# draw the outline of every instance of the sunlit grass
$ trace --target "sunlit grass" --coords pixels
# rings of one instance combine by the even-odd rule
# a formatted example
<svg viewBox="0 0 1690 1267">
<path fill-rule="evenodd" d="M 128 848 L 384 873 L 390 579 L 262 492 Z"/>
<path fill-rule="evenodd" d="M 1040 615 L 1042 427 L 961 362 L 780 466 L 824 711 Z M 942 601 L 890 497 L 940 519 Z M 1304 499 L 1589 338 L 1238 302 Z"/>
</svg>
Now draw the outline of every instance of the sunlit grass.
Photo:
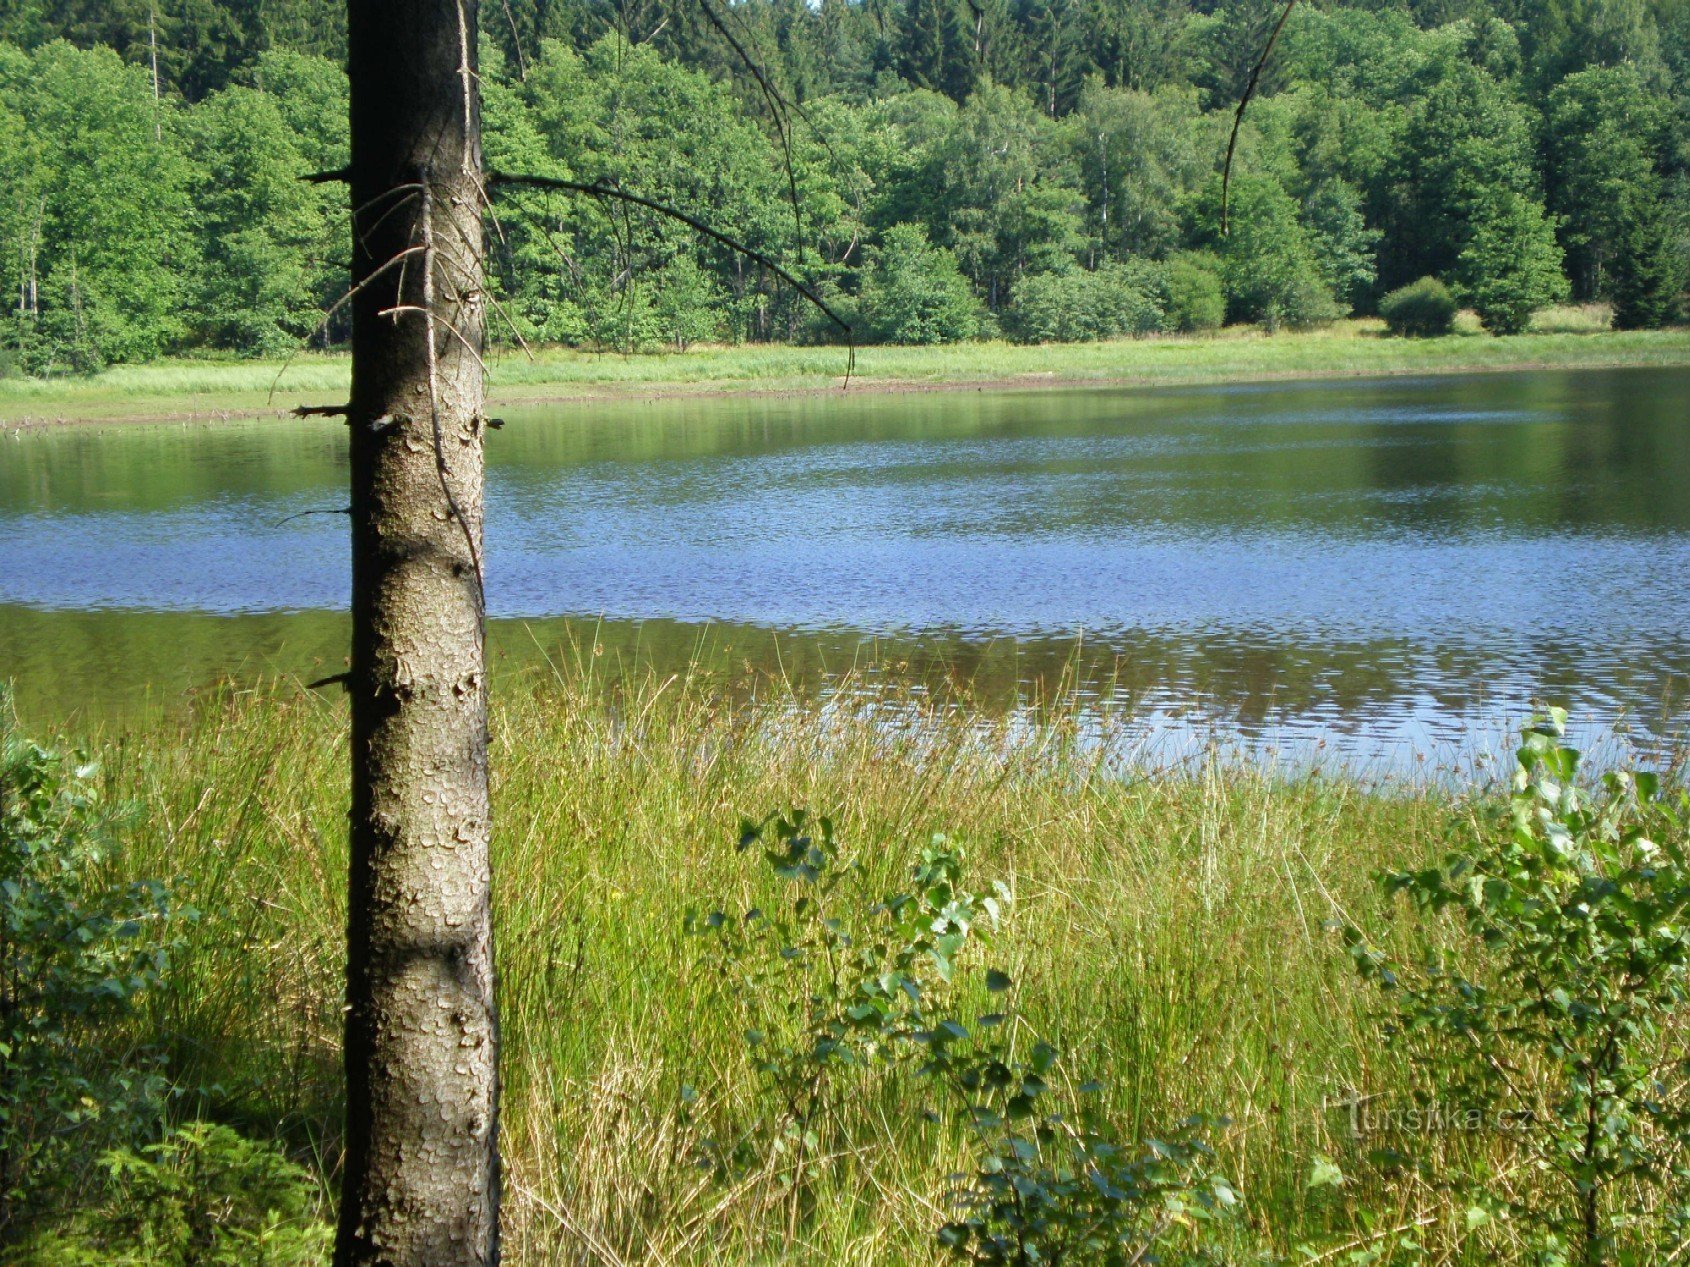
<svg viewBox="0 0 1690 1267">
<path fill-rule="evenodd" d="M 833 813 L 844 841 L 889 888 L 935 831 L 962 841 L 977 876 L 1008 881 L 1016 901 L 995 956 L 1018 979 L 1029 1025 L 1072 1051 L 1071 1066 L 1105 1082 L 1107 1111 L 1128 1132 L 1163 1130 L 1197 1110 L 1228 1116 L 1220 1160 L 1249 1200 L 1258 1229 L 1278 1246 L 1348 1222 L 1329 1194 L 1311 1199 L 1304 1183 L 1315 1152 L 1354 1160 L 1336 1102 L 1352 1086 L 1387 1093 L 1401 1086 L 1328 919 L 1376 920 L 1375 869 L 1429 856 L 1462 806 L 1447 791 L 1367 789 L 1348 781 L 1210 761 L 1165 770 L 1115 755 L 1064 706 L 994 720 L 907 697 L 894 712 L 799 698 L 778 683 L 749 695 L 679 678 L 613 686 L 573 666 L 502 688 L 493 727 L 510 1261 L 518 1263 L 916 1263 L 928 1261 L 959 1146 L 895 1100 L 862 1110 L 860 1151 L 829 1170 L 789 1249 L 791 1209 L 776 1165 L 720 1188 L 693 1163 L 700 1136 L 681 1104 L 683 1083 L 724 1104 L 751 1100 L 756 1085 L 735 1020 L 708 1007 L 704 964 L 681 930 L 687 907 L 748 900 L 762 883 L 733 848 L 740 816 L 794 803 Z M 332 1180 L 337 1112 L 346 799 L 344 704 L 285 687 L 206 699 L 192 714 L 130 735 L 112 751 L 113 786 L 143 809 L 128 866 L 138 875 L 180 876 L 180 895 L 204 911 L 158 1015 L 183 1078 L 220 1087 L 215 1111 L 257 1131 L 281 1131 Z M 1389 1205 L 1388 1192 L 1361 1190 L 1354 1199 Z"/>
<path fill-rule="evenodd" d="M 1613 310 L 1611 305 L 1603 303 L 1560 305 L 1535 314 L 1531 324 L 1531 332 L 1538 333 L 1592 334 L 1612 330 Z"/>
<path fill-rule="evenodd" d="M 1179 384 L 1269 378 L 1453 372 L 1515 368 L 1690 364 L 1690 330 L 1618 333 L 1604 330 L 1604 311 L 1567 308 L 1543 314 L 1532 334 L 1497 339 L 1469 330 L 1439 340 L 1384 339 L 1377 320 L 1344 321 L 1326 331 L 1271 336 L 1240 327 L 1209 338 L 1153 338 L 1102 343 L 1026 346 L 995 342 L 923 348 L 869 346 L 857 350 L 852 379 L 861 387 L 1122 382 Z M 87 379 L 0 379 L 0 422 L 39 422 L 81 418 L 210 421 L 233 414 L 281 413 L 300 403 L 330 403 L 345 396 L 350 372 L 345 355 L 312 353 L 288 363 L 184 359 L 111 369 Z M 494 357 L 494 403 L 603 398 L 636 399 L 643 393 L 815 390 L 841 386 L 849 363 L 846 348 L 761 345 L 702 347 L 681 353 L 629 356 L 542 349 L 532 358 L 507 348 Z"/>
</svg>

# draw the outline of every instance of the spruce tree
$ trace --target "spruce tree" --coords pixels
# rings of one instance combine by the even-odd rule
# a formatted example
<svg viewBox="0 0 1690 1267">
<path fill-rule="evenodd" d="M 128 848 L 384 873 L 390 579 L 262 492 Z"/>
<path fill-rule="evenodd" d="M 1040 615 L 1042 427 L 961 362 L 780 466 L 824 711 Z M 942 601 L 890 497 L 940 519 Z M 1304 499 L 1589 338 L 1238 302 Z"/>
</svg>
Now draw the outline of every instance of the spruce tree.
<svg viewBox="0 0 1690 1267">
<path fill-rule="evenodd" d="M 944 41 L 943 0 L 906 0 L 899 16 L 896 50 L 897 68 L 899 75 L 914 85 L 939 91 L 943 85 Z"/>
<path fill-rule="evenodd" d="M 1672 323 L 1680 313 L 1686 273 L 1682 238 L 1669 207 L 1657 199 L 1636 198 L 1620 235 L 1614 244 L 1610 268 L 1610 287 L 1614 308 L 1613 323 L 1617 329 L 1653 329 Z"/>
</svg>

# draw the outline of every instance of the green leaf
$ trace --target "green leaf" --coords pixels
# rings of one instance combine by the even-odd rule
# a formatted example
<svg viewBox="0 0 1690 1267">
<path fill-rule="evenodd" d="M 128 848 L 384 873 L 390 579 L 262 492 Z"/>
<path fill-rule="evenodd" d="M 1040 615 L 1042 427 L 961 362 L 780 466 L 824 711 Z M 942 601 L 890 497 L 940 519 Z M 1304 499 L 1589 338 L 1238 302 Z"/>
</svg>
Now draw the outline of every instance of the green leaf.
<svg viewBox="0 0 1690 1267">
<path fill-rule="evenodd" d="M 1339 1188 L 1346 1182 L 1344 1174 L 1338 1165 L 1329 1157 L 1316 1153 L 1305 1186 L 1309 1190 L 1325 1188 Z"/>
</svg>

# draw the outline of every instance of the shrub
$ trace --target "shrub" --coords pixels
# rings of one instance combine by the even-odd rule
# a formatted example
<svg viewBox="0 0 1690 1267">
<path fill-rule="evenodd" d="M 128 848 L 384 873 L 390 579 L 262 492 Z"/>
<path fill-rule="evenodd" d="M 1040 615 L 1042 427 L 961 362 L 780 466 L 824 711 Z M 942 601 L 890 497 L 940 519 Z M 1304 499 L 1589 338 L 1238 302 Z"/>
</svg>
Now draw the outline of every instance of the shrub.
<svg viewBox="0 0 1690 1267">
<path fill-rule="evenodd" d="M 1209 257 L 1194 254 L 1171 257 L 1159 269 L 1163 299 L 1164 329 L 1176 333 L 1208 333 L 1219 329 L 1225 322 L 1226 300 L 1218 262 Z"/>
<path fill-rule="evenodd" d="M 1400 962 L 1351 927 L 1346 935 L 1361 973 L 1386 991 L 1388 1041 L 1423 1073 L 1427 1092 L 1492 1129 L 1497 1147 L 1420 1163 L 1418 1179 L 1461 1200 L 1470 1233 L 1528 1240 L 1542 1263 L 1652 1262 L 1651 1247 L 1680 1243 L 1690 1217 L 1684 1186 L 1690 1163 L 1690 1104 L 1683 1010 L 1689 1001 L 1690 796 L 1666 795 L 1656 775 L 1609 773 L 1593 791 L 1580 786 L 1580 754 L 1564 744 L 1565 714 L 1557 710 L 1525 732 L 1510 802 L 1476 841 L 1429 870 L 1387 876 L 1386 889 L 1456 933 L 1451 951 Z"/>
<path fill-rule="evenodd" d="M 912 872 L 912 890 L 876 901 L 862 895 L 863 875 L 856 863 L 841 859 L 831 819 L 798 811 L 743 825 L 739 849 L 758 851 L 771 875 L 786 886 L 789 899 L 761 903 L 735 916 L 720 910 L 687 916 L 687 930 L 709 941 L 722 1005 L 740 1009 L 754 1068 L 770 1093 L 771 1111 L 748 1126 L 727 1132 L 705 1151 L 723 1176 L 763 1151 L 781 1154 L 801 1178 L 835 1151 L 825 1132 L 838 1129 L 845 1110 L 839 1078 L 849 1073 L 906 1066 L 920 1053 L 912 1038 L 940 1026 L 956 1000 L 956 973 L 961 956 L 974 951 L 1009 897 L 1004 886 L 979 896 L 961 887 L 961 857 L 939 840 L 927 849 Z"/>
<path fill-rule="evenodd" d="M 1018 342 L 1029 343 L 1090 341 L 1100 337 L 1101 314 L 1094 275 L 1082 269 L 1068 272 L 1025 275 L 1014 284 L 1009 303 L 1010 326 Z"/>
<path fill-rule="evenodd" d="M 815 306 L 805 301 L 794 304 L 790 326 L 792 343 L 802 346 L 831 346 L 846 342 L 848 337 L 835 321 Z M 814 284 L 815 293 L 837 317 L 851 328 L 849 341 L 861 341 L 869 332 L 860 309 L 860 301 L 857 295 L 843 291 L 834 279 L 825 279 Z"/>
<path fill-rule="evenodd" d="M 30 743 L 15 732 L 5 694 L 0 691 L 0 1226 L 31 1214 L 82 1183 L 101 1149 L 145 1135 L 162 1117 L 168 1087 L 147 1051 L 125 1041 L 122 1029 L 140 995 L 157 983 L 167 959 L 166 925 L 174 913 L 160 884 L 113 885 L 101 876 L 115 850 L 114 815 L 102 804 L 93 781 L 97 766 Z"/>
<path fill-rule="evenodd" d="M 1217 178 L 1199 198 L 1198 238 L 1212 245 L 1221 262 L 1229 316 L 1235 320 L 1261 323 L 1268 331 L 1312 329 L 1338 319 L 1345 312 L 1321 273 L 1314 234 L 1300 219 L 1298 204 L 1274 176 L 1252 175 L 1238 178 L 1232 186 L 1229 231 L 1223 234 L 1219 227 L 1220 186 Z"/>
<path fill-rule="evenodd" d="M 1099 1263 L 1105 1265 L 1215 1260 L 1161 1257 L 1171 1246 L 1201 1250 L 1204 1226 L 1230 1216 L 1239 1199 L 1229 1184 L 1210 1173 L 1213 1153 L 1200 1139 L 1149 1140 L 1128 1148 L 1083 1119 L 1072 1121 L 1057 1113 L 1036 1114 L 1033 1108 L 1055 1063 L 1055 1049 L 1037 1042 L 1024 1062 L 987 1064 L 980 1072 L 1005 1084 L 985 1090 L 970 1106 L 985 1142 L 983 1161 L 950 1198 L 961 1216 L 939 1229 L 939 1243 L 963 1262 L 1019 1267 L 1023 1264 Z M 1194 1136 L 1206 1125 L 1199 1119 L 1185 1125 L 1183 1132 Z M 1012 1108 L 1025 1115 L 1016 1121 L 1004 1115 Z"/>
<path fill-rule="evenodd" d="M 1026 275 L 1016 282 L 1009 302 L 1010 328 L 1021 342 L 1074 342 L 1152 333 L 1162 329 L 1164 319 L 1156 278 L 1144 270 L 1109 261 L 1095 271 L 1077 270 Z"/>
<path fill-rule="evenodd" d="M 162 1061 L 138 1033 L 140 998 L 160 983 L 174 949 L 170 925 L 196 913 L 171 904 L 165 887 L 155 882 L 116 884 L 105 877 L 117 859 L 120 816 L 102 802 L 95 784 L 97 766 L 28 741 L 16 733 L 5 692 L 0 688 L 0 1259 L 25 1267 L 74 1267 L 129 1263 L 214 1267 L 257 1262 L 282 1267 L 325 1262 L 330 1231 L 317 1217 L 319 1186 L 269 1144 L 250 1142 L 226 1127 L 201 1122 L 163 1131 L 166 1111 L 181 1092 L 162 1075 Z"/>
<path fill-rule="evenodd" d="M 1316 270 L 1310 268 L 1295 272 L 1286 278 L 1282 289 L 1268 300 L 1261 313 L 1261 322 L 1270 334 L 1280 330 L 1305 331 L 1322 328 L 1330 325 L 1344 315 L 1344 310 Z"/>
<path fill-rule="evenodd" d="M 1377 278 L 1377 251 L 1383 232 L 1367 226 L 1361 191 L 1340 177 L 1329 177 L 1316 182 L 1304 195 L 1302 217 L 1318 273 L 1346 313 L 1371 293 Z"/>
<path fill-rule="evenodd" d="M 707 1143 L 705 1164 L 730 1183 L 773 1153 L 791 1176 L 795 1202 L 819 1168 L 852 1156 L 853 1107 L 901 1093 L 913 1119 L 954 1126 L 972 1149 L 976 1166 L 946 1195 L 954 1216 L 935 1231 L 939 1245 L 960 1261 L 991 1264 L 1159 1262 L 1158 1251 L 1201 1244 L 1207 1223 L 1230 1215 L 1238 1199 L 1228 1183 L 1211 1172 L 1212 1153 L 1199 1137 L 1206 1123 L 1187 1122 L 1171 1141 L 1123 1142 L 1090 1112 L 1063 1113 L 1052 1101 L 1089 1097 L 1101 1089 L 1088 1083 L 1064 1098 L 1056 1088 L 1061 1052 L 1043 1040 L 1022 1051 L 1012 1036 L 1020 1028 L 1000 1002 L 1015 988 L 1008 974 L 978 962 L 1012 895 L 1001 882 L 985 893 L 968 887 L 961 851 L 941 837 L 922 850 L 905 891 L 878 898 L 867 891 L 861 867 L 840 858 L 831 820 L 797 812 L 743 825 L 740 849 L 756 849 L 791 895 L 736 913 L 688 914 L 688 928 L 713 943 L 721 1003 L 740 1010 L 753 1063 L 770 1096 L 766 1115 Z"/>
<path fill-rule="evenodd" d="M 898 224 L 885 231 L 881 246 L 872 252 L 861 293 L 861 309 L 871 333 L 884 342 L 906 344 L 934 344 L 973 338 L 979 326 L 978 304 L 951 251 L 929 244 L 925 228 L 916 224 Z"/>
<path fill-rule="evenodd" d="M 1448 287 L 1433 277 L 1423 277 L 1417 281 L 1391 292 L 1380 302 L 1380 312 L 1391 334 L 1404 337 L 1436 337 L 1451 334 L 1459 307 Z"/>
<path fill-rule="evenodd" d="M 657 276 L 653 314 L 662 338 L 678 352 L 685 352 L 693 343 L 715 337 L 721 332 L 726 297 L 712 276 L 701 269 L 690 254 L 681 254 L 666 263 Z"/>
<path fill-rule="evenodd" d="M 317 1267 L 328 1260 L 333 1232 L 318 1215 L 320 1188 L 306 1171 L 286 1159 L 272 1144 L 250 1141 L 227 1127 L 195 1121 L 170 1132 L 156 1144 L 110 1151 L 102 1159 L 105 1181 L 94 1206 L 22 1248 L 19 1267 L 102 1267 L 122 1263 L 215 1267 Z"/>
</svg>

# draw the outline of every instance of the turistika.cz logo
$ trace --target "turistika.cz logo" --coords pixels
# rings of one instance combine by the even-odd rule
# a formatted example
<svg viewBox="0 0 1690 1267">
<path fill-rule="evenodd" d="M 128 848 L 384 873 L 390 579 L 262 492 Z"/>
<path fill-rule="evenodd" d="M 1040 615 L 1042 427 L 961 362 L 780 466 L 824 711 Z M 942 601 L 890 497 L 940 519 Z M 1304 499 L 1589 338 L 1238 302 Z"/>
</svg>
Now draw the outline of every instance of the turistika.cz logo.
<svg viewBox="0 0 1690 1267">
<path fill-rule="evenodd" d="M 1328 1099 L 1323 1103 L 1326 1114 L 1343 1114 L 1352 1138 L 1398 1135 L 1423 1135 L 1449 1133 L 1518 1133 L 1529 1129 L 1535 1117 L 1529 1110 L 1508 1110 L 1451 1104 L 1435 1101 L 1405 1105 L 1390 1103 L 1381 1096 L 1348 1092 L 1341 1097 Z"/>
</svg>

